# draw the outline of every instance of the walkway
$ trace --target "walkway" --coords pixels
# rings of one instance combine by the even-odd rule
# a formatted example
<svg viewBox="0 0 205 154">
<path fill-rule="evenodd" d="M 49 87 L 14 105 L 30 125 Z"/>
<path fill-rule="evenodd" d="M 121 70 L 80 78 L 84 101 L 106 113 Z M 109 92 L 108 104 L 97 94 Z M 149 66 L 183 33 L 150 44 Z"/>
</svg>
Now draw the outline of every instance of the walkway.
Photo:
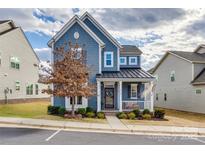
<svg viewBox="0 0 205 154">
<path fill-rule="evenodd" d="M 118 130 L 127 130 L 128 128 L 115 116 L 107 116 L 106 114 L 106 118 L 109 124 L 112 129 L 116 130 L 120 129 Z"/>
</svg>

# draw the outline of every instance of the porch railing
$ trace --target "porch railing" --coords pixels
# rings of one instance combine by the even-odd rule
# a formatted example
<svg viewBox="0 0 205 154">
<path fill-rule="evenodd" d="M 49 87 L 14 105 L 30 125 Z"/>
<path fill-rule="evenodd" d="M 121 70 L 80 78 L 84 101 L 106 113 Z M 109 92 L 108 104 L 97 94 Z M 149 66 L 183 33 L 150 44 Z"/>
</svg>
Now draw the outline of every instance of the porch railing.
<svg viewBox="0 0 205 154">
<path fill-rule="evenodd" d="M 143 103 L 144 109 L 147 108 L 145 109 L 150 109 L 150 105 L 151 103 L 150 102 L 152 101 L 139 101 L 141 100 L 137 101 L 135 100 L 131 101 L 133 100 L 125 101 L 123 99 L 122 104 L 122 110 L 125 111 L 130 111 L 136 109 L 141 109 L 139 104 Z"/>
</svg>

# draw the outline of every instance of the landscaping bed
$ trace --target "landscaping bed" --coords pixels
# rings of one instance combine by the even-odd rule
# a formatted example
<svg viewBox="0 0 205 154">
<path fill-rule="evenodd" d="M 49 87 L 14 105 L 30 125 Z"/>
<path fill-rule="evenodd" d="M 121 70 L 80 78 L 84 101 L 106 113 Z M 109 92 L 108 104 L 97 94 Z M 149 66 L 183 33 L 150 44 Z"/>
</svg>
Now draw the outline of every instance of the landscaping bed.
<svg viewBox="0 0 205 154">
<path fill-rule="evenodd" d="M 165 115 L 165 111 L 161 109 L 157 109 L 153 112 L 151 112 L 147 109 L 143 109 L 145 110 L 141 111 L 137 109 L 134 110 L 130 112 L 120 112 L 115 115 L 120 119 L 135 120 L 142 120 L 157 121 L 166 121 L 165 117 L 164 119 Z"/>
<path fill-rule="evenodd" d="M 66 109 L 62 107 L 52 106 L 48 106 L 48 115 L 51 115 L 58 116 L 65 119 L 70 119 L 74 120 L 74 119 L 78 120 L 91 119 L 95 120 L 96 119 L 100 121 L 101 120 L 105 120 L 105 113 L 101 112 L 97 112 L 93 110 L 93 109 L 89 107 L 83 108 L 79 108 L 76 110 L 74 115 L 73 116 L 71 111 L 66 111 Z"/>
</svg>

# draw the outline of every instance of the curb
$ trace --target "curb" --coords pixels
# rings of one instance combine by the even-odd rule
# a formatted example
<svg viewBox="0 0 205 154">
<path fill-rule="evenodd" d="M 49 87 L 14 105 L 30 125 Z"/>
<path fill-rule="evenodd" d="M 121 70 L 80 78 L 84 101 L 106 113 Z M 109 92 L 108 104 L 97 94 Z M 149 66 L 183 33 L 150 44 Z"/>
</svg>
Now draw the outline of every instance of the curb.
<svg viewBox="0 0 205 154">
<path fill-rule="evenodd" d="M 184 135 L 191 136 L 189 135 L 205 136 L 205 132 L 179 132 L 163 131 L 158 131 L 142 130 L 125 129 L 121 129 L 103 128 L 87 128 L 83 127 L 67 126 L 55 126 L 40 124 L 27 124 L 23 122 L 18 123 L 12 122 L 7 122 L 3 121 L 2 123 L 0 120 L 0 124 L 13 124 L 22 126 L 26 126 L 46 128 L 55 128 L 68 129 L 85 130 L 92 130 L 97 132 L 98 131 L 112 132 L 117 133 L 131 133 L 129 134 L 137 133 L 150 134 L 167 135 L 165 134 L 174 135 Z"/>
</svg>

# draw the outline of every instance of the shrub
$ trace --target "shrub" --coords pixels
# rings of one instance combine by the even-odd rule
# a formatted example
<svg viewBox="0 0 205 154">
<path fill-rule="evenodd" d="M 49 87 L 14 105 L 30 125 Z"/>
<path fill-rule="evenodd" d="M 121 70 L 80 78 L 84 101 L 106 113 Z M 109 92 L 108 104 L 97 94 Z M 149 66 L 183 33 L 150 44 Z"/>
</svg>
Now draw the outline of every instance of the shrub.
<svg viewBox="0 0 205 154">
<path fill-rule="evenodd" d="M 86 113 L 90 112 L 94 112 L 94 110 L 90 107 L 86 107 Z"/>
<path fill-rule="evenodd" d="M 136 116 L 134 112 L 131 112 L 127 114 L 128 119 L 135 119 Z"/>
<path fill-rule="evenodd" d="M 58 110 L 58 114 L 62 116 L 64 116 L 65 112 L 66 114 L 66 109 L 64 107 L 60 107 Z"/>
<path fill-rule="evenodd" d="M 143 119 L 150 120 L 151 120 L 151 115 L 149 114 L 144 114 L 142 115 Z"/>
<path fill-rule="evenodd" d="M 95 117 L 95 113 L 93 112 L 87 112 L 86 115 L 88 118 L 94 118 Z"/>
<path fill-rule="evenodd" d="M 101 119 L 105 119 L 105 114 L 102 112 L 98 112 L 97 115 L 98 118 Z"/>
<path fill-rule="evenodd" d="M 126 114 L 123 112 L 121 112 L 118 116 L 119 119 L 127 119 L 127 114 Z"/>
<path fill-rule="evenodd" d="M 138 109 L 137 109 L 133 110 L 133 111 L 136 117 L 139 117 L 140 113 L 140 110 Z"/>
<path fill-rule="evenodd" d="M 165 114 L 165 110 L 159 109 L 155 109 L 154 114 L 154 116 L 155 118 L 164 119 Z"/>
<path fill-rule="evenodd" d="M 77 113 L 78 114 L 85 115 L 86 113 L 86 109 L 84 108 L 78 108 Z"/>
<path fill-rule="evenodd" d="M 54 106 L 49 105 L 47 110 L 48 114 L 56 115 L 60 113 L 58 113 L 60 107 Z"/>
<path fill-rule="evenodd" d="M 150 113 L 149 109 L 144 109 L 143 111 L 143 115 L 147 114 L 151 114 Z"/>
</svg>

